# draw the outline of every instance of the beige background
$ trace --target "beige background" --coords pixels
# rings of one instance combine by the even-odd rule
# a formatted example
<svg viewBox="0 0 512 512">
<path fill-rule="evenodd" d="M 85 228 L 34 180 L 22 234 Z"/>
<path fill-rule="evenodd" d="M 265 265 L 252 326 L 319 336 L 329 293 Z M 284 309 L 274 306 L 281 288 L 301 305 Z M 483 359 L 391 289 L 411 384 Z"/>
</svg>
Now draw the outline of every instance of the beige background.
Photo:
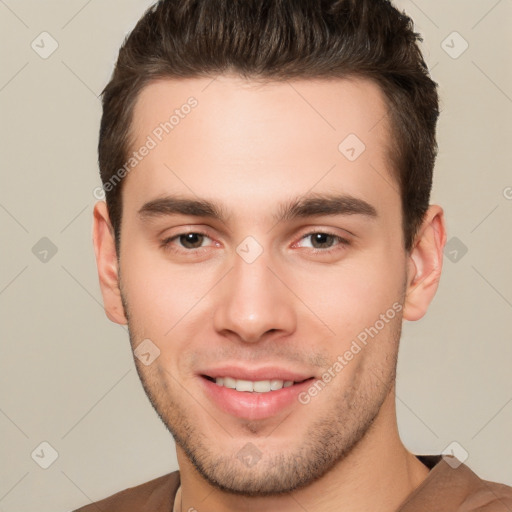
<svg viewBox="0 0 512 512">
<path fill-rule="evenodd" d="M 3 238 L 0 284 L 1 331 L 2 335 L 0 418 L 1 437 L 0 512 L 63 512 L 176 469 L 174 442 L 148 403 L 136 373 L 125 329 L 109 322 L 103 312 L 91 241 L 92 190 L 99 185 L 96 148 L 101 109 L 97 96 L 109 79 L 120 43 L 150 2 L 139 0 L 0 0 L 1 65 L 0 84 L 2 179 L 0 214 Z M 512 484 L 512 380 L 510 370 L 512 363 L 512 168 L 512 66 L 510 61 L 512 0 L 400 0 L 397 4 L 412 16 L 425 39 L 424 50 L 434 79 L 439 83 L 443 109 L 439 126 L 440 153 L 436 170 L 433 200 L 446 208 L 450 244 L 465 244 L 467 252 L 447 253 L 441 287 L 428 315 L 418 323 L 405 323 L 399 366 L 397 401 L 400 430 L 407 447 L 416 453 L 440 453 L 455 440 L 470 454 L 466 463 L 482 477 Z M 45 30 L 59 43 L 56 51 L 44 60 L 30 45 Z M 48 442 L 59 456 L 46 470 L 39 466 L 52 460 Z M 58 252 L 45 254 L 45 237 L 51 240 Z M 457 58 L 464 41 L 451 33 L 456 30 L 470 46 Z"/>
</svg>

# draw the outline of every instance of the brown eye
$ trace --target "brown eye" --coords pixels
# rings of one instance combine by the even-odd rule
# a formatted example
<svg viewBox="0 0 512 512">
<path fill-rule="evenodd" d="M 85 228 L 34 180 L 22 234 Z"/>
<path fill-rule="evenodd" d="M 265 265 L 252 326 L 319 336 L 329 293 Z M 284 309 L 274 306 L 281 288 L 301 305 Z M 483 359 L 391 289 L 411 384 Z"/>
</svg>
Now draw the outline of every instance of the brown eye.
<svg viewBox="0 0 512 512">
<path fill-rule="evenodd" d="M 320 233 L 315 233 L 308 235 L 311 239 L 313 248 L 320 249 L 330 248 L 337 237 L 336 237 L 327 233 L 318 232 Z"/>
<path fill-rule="evenodd" d="M 212 246 L 212 240 L 207 234 L 199 232 L 184 232 L 165 239 L 160 242 L 160 244 L 163 249 L 182 254 L 192 253 L 207 250 Z"/>
<path fill-rule="evenodd" d="M 315 253 L 321 254 L 323 253 L 327 254 L 345 248 L 350 245 L 350 241 L 333 233 L 323 232 L 310 232 L 302 237 L 299 244 L 300 247 L 308 249 Z"/>
<path fill-rule="evenodd" d="M 204 240 L 204 235 L 197 233 L 186 233 L 188 234 L 183 234 L 178 237 L 181 245 L 186 248 L 191 249 L 195 249 L 201 247 Z"/>
</svg>

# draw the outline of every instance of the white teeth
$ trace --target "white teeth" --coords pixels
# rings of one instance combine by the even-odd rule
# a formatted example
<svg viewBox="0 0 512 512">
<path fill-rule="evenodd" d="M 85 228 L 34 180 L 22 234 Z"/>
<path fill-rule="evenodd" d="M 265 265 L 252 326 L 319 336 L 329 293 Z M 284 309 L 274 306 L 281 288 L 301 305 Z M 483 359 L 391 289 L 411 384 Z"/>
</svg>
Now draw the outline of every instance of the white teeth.
<svg viewBox="0 0 512 512">
<path fill-rule="evenodd" d="M 272 390 L 272 385 L 271 381 L 266 380 L 268 381 L 258 381 L 254 382 L 253 387 L 253 391 L 258 392 L 268 392 Z M 278 390 L 281 387 L 277 387 Z"/>
<path fill-rule="evenodd" d="M 253 382 L 246 380 L 237 380 L 236 383 L 236 390 L 239 391 L 248 391 L 252 392 L 253 390 Z"/>
<path fill-rule="evenodd" d="M 224 385 L 224 386 L 228 388 L 235 389 L 236 387 L 236 379 L 230 378 L 231 377 L 226 377 L 222 379 L 223 378 L 221 378 L 217 380 L 222 381 L 223 379 L 223 384 L 221 382 L 220 385 Z M 216 379 L 217 384 L 219 384 L 219 383 Z"/>
<path fill-rule="evenodd" d="M 282 388 L 283 386 L 283 381 L 281 380 L 271 380 L 270 383 L 270 389 L 273 390 L 277 390 Z"/>
<path fill-rule="evenodd" d="M 239 391 L 264 393 L 272 391 L 278 390 L 284 387 L 289 387 L 293 385 L 294 381 L 273 380 L 253 381 L 240 379 L 236 379 L 229 377 L 219 377 L 215 379 L 216 385 L 222 386 Z"/>
</svg>

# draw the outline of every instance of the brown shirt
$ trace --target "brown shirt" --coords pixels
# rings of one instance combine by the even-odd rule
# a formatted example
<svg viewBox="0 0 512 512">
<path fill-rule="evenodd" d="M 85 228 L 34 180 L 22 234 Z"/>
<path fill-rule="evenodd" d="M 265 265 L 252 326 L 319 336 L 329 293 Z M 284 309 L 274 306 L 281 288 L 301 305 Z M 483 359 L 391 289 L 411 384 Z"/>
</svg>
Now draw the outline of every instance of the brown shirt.
<svg viewBox="0 0 512 512">
<path fill-rule="evenodd" d="M 512 487 L 503 484 L 482 480 L 463 463 L 455 468 L 444 460 L 442 456 L 420 456 L 416 457 L 430 469 L 429 475 L 406 499 L 396 512 L 512 512 Z M 117 493 L 110 497 L 75 510 L 74 512 L 172 512 L 176 493 L 180 485 L 179 471 L 174 471 L 153 480 Z"/>
</svg>

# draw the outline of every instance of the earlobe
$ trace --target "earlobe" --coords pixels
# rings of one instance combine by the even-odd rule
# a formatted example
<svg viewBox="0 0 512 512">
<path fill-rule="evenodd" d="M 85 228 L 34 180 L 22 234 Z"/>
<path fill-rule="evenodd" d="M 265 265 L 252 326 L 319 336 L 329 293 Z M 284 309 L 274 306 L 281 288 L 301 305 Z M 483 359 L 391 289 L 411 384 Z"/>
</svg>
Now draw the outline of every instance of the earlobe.
<svg viewBox="0 0 512 512">
<path fill-rule="evenodd" d="M 418 320 L 424 316 L 437 290 L 441 275 L 443 260 L 443 251 L 446 240 L 446 233 L 443 209 L 437 205 L 431 205 L 428 210 L 416 237 L 415 244 L 409 255 L 408 266 L 408 276 L 403 318 L 411 321 Z"/>
<path fill-rule="evenodd" d="M 105 311 L 108 318 L 114 322 L 123 325 L 127 324 L 127 320 L 124 312 L 119 285 L 119 271 L 115 243 L 115 239 L 113 230 L 110 220 L 106 203 L 103 201 L 99 201 L 94 205 L 93 220 L 93 242 L 95 253 L 100 287 L 103 298 Z"/>
</svg>

